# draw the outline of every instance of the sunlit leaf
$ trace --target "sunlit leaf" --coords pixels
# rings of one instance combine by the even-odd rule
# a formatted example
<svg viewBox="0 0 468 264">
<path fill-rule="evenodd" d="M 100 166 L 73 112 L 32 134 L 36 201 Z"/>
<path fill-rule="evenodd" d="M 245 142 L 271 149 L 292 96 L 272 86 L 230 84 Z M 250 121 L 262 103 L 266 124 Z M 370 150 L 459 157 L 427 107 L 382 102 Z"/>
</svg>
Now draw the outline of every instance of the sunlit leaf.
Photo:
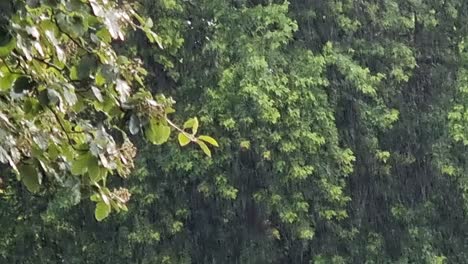
<svg viewBox="0 0 468 264">
<path fill-rule="evenodd" d="M 71 172 L 74 175 L 84 175 L 88 170 L 88 168 L 90 161 L 93 157 L 88 153 L 87 153 L 77 157 L 76 159 L 72 161 Z"/>
<path fill-rule="evenodd" d="M 97 193 L 93 193 L 95 194 L 91 195 L 90 200 L 95 202 L 99 202 L 102 201 L 101 196 Z"/>
<path fill-rule="evenodd" d="M 203 135 L 202 135 L 198 137 L 198 139 L 202 140 L 214 146 L 219 147 L 218 142 L 213 138 L 209 136 Z"/>
<path fill-rule="evenodd" d="M 96 204 L 95 213 L 95 217 L 97 221 L 101 221 L 107 217 L 108 217 L 109 214 L 111 210 L 111 206 L 103 202 L 99 202 Z"/>
<path fill-rule="evenodd" d="M 182 133 L 179 133 L 178 135 L 178 139 L 180 146 L 184 146 L 190 143 L 191 140 L 186 135 Z"/>
<path fill-rule="evenodd" d="M 186 129 L 191 128 L 192 130 L 192 134 L 195 135 L 197 133 L 199 125 L 198 119 L 195 117 L 193 118 L 191 118 L 185 122 L 183 128 Z"/>
<path fill-rule="evenodd" d="M 150 120 L 149 124 L 145 130 L 145 134 L 147 139 L 154 144 L 159 145 L 164 143 L 169 139 L 171 131 L 170 127 L 159 122 L 155 120 Z"/>
<path fill-rule="evenodd" d="M 200 141 L 196 141 L 196 142 L 207 156 L 211 157 L 211 152 L 207 145 L 204 142 Z"/>
</svg>

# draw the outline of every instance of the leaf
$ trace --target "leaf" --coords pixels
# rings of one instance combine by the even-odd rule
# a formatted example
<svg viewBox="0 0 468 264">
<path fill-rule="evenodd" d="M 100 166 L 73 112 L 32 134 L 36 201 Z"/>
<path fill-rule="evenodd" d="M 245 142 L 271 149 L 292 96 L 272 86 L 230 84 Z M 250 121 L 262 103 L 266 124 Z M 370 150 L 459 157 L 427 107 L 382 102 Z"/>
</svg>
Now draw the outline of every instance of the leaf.
<svg viewBox="0 0 468 264">
<path fill-rule="evenodd" d="M 154 24 L 153 25 L 153 20 L 150 18 L 148 18 L 145 25 L 146 28 L 152 28 Z"/>
<path fill-rule="evenodd" d="M 94 95 L 99 102 L 103 102 L 104 101 L 103 98 L 101 91 L 99 90 L 100 89 L 94 86 L 92 86 L 91 89 Z"/>
<path fill-rule="evenodd" d="M 90 156 L 89 160 L 88 161 L 88 167 L 87 169 L 89 177 L 92 182 L 98 182 L 103 178 L 103 174 L 102 170 L 105 170 L 105 168 L 100 167 L 98 163 L 98 160 L 94 157 Z"/>
<path fill-rule="evenodd" d="M 112 37 L 109 32 L 106 28 L 103 28 L 96 32 L 96 36 L 102 41 L 106 43 L 110 43 L 112 41 Z"/>
<path fill-rule="evenodd" d="M 194 121 L 194 123 L 192 129 L 192 134 L 195 135 L 198 131 L 199 123 L 197 118 L 195 116 Z"/>
<path fill-rule="evenodd" d="M 6 76 L 0 77 L 0 90 L 2 91 L 6 91 L 10 90 L 17 77 L 17 75 L 16 74 L 12 74 L 8 73 L 4 75 Z"/>
<path fill-rule="evenodd" d="M 87 56 L 82 57 L 78 65 L 76 70 L 77 72 L 77 76 L 76 77 L 80 80 L 88 80 L 97 70 L 98 61 L 96 56 L 89 55 L 85 55 Z"/>
<path fill-rule="evenodd" d="M 154 120 L 150 120 L 150 121 L 147 128 L 146 127 L 145 134 L 147 139 L 154 144 L 159 145 L 165 143 L 169 138 L 171 131 L 170 127 L 166 125 L 164 125 L 159 122 Z"/>
<path fill-rule="evenodd" d="M 78 99 L 77 98 L 74 87 L 70 85 L 68 85 L 64 87 L 63 91 L 63 95 L 68 105 L 72 106 L 76 104 Z"/>
<path fill-rule="evenodd" d="M 85 154 L 80 156 L 72 162 L 71 167 L 71 172 L 72 174 L 77 176 L 80 175 L 84 175 L 88 170 L 88 166 L 91 161 L 90 161 L 93 157 L 88 153 Z"/>
<path fill-rule="evenodd" d="M 185 122 L 183 127 L 186 129 L 191 128 L 192 130 L 192 134 L 195 135 L 197 133 L 199 125 L 198 119 L 195 117 L 193 118 L 191 118 Z"/>
<path fill-rule="evenodd" d="M 198 137 L 198 139 L 202 140 L 216 147 L 220 147 L 219 146 L 216 140 L 213 138 L 209 136 L 203 135 L 202 135 Z"/>
<path fill-rule="evenodd" d="M 9 55 L 11 51 L 15 48 L 16 44 L 16 39 L 11 36 L 10 34 L 6 33 L 0 31 L 0 57 L 5 57 Z"/>
<path fill-rule="evenodd" d="M 60 62 L 65 63 L 66 61 L 66 56 L 64 51 L 60 46 L 58 40 L 56 39 L 54 31 L 48 30 L 47 31 L 46 29 L 45 34 L 50 43 L 52 44 L 56 51 L 57 57 Z"/>
<path fill-rule="evenodd" d="M 103 8 L 95 1 L 97 0 L 90 0 L 89 2 L 92 8 L 94 14 L 99 17 L 104 17 L 105 14 Z"/>
<path fill-rule="evenodd" d="M 23 183 L 30 192 L 35 193 L 39 191 L 40 183 L 40 176 L 37 171 L 35 167 L 32 165 L 20 165 L 19 170 L 21 177 Z"/>
<path fill-rule="evenodd" d="M 25 28 L 27 32 L 32 38 L 36 40 L 39 39 L 40 35 L 40 34 L 36 27 L 27 26 L 26 28 Z"/>
<path fill-rule="evenodd" d="M 119 39 L 124 40 L 124 37 L 122 32 L 120 31 L 119 18 L 114 12 L 107 12 L 105 15 L 104 19 L 104 23 L 109 31 L 109 32 L 113 39 Z"/>
<path fill-rule="evenodd" d="M 102 200 L 101 196 L 97 193 L 94 193 L 90 198 L 91 201 L 98 202 L 102 201 Z"/>
<path fill-rule="evenodd" d="M 122 210 L 126 212 L 128 211 L 128 209 L 126 205 L 124 204 L 119 204 L 121 210 Z"/>
<path fill-rule="evenodd" d="M 99 202 L 96 204 L 95 213 L 95 217 L 97 221 L 101 221 L 107 217 L 108 217 L 109 214 L 111 210 L 111 206 L 103 202 Z"/>
<path fill-rule="evenodd" d="M 130 134 L 135 135 L 139 132 L 140 126 L 140 121 L 137 115 L 133 114 L 132 115 L 130 118 L 129 125 Z"/>
<path fill-rule="evenodd" d="M 184 146 L 190 143 L 191 140 L 186 135 L 182 133 L 179 133 L 178 135 L 178 139 L 180 146 Z"/>
<path fill-rule="evenodd" d="M 55 90 L 51 89 L 47 89 L 47 94 L 49 101 L 50 104 L 55 105 L 61 101 L 61 97 L 60 93 L 59 93 Z"/>
<path fill-rule="evenodd" d="M 196 142 L 207 156 L 211 157 L 211 152 L 207 145 L 202 141 L 198 141 Z"/>
<path fill-rule="evenodd" d="M 68 25 L 66 26 L 69 31 L 71 31 L 68 33 L 74 37 L 80 37 L 84 35 L 88 30 L 88 26 L 85 21 L 83 17 L 75 15 L 76 16 L 69 16 L 67 17 Z"/>
<path fill-rule="evenodd" d="M 120 79 L 117 79 L 116 84 L 116 90 L 119 94 L 121 103 L 122 102 L 126 102 L 130 94 L 130 88 L 128 84 L 124 81 Z"/>
</svg>

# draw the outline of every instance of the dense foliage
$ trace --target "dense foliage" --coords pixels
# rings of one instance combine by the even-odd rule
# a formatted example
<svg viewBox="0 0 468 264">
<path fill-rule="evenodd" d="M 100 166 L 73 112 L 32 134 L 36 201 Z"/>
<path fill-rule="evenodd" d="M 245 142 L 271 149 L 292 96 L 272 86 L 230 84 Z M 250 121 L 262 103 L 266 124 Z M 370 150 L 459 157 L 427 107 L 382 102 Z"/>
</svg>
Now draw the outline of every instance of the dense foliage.
<svg viewBox="0 0 468 264">
<path fill-rule="evenodd" d="M 69 201 L 80 202 L 80 187 L 92 186 L 96 190 L 91 199 L 97 203 L 95 215 L 98 220 L 105 218 L 113 208 L 118 211 L 127 209 L 125 204 L 129 198 L 128 190 L 122 188 L 111 191 L 106 187 L 107 174 L 116 174 L 124 178 L 128 176 L 134 166 L 135 148 L 126 133 L 137 134 L 142 128 L 147 139 L 154 144 L 161 144 L 168 140 L 172 127 L 179 131 L 178 136 L 181 146 L 186 145 L 191 141 L 196 142 L 208 156 L 211 152 L 205 142 L 217 145 L 215 140 L 207 136 L 195 137 L 198 129 L 198 119 L 194 118 L 188 120 L 181 129 L 169 120 L 167 115 L 175 111 L 171 108 L 174 100 L 160 96 L 155 98 L 145 87 L 144 77 L 147 73 L 139 59 L 132 59 L 115 52 L 111 40 L 125 41 L 124 27 L 142 30 L 150 42 L 156 42 L 161 46 L 159 36 L 151 30 L 153 22 L 138 15 L 130 3 L 117 4 L 112 2 L 91 0 L 62 1 L 3 1 L 0 25 L 1 34 L 0 59 L 0 120 L 0 162 L 8 164 L 30 192 L 38 193 L 43 185 L 50 191 L 57 187 L 67 187 L 76 191 Z M 190 134 L 182 129 L 192 129 Z"/>
<path fill-rule="evenodd" d="M 140 0 L 118 5 L 148 18 L 130 18 L 127 25 L 136 29 L 123 34 L 97 34 L 95 25 L 78 37 L 80 30 L 56 31 L 55 40 L 72 46 L 63 62 L 46 26 L 34 20 L 58 19 L 64 13 L 64 28 L 76 14 L 75 5 L 88 7 L 80 12 L 94 16 L 91 20 L 105 28 L 111 16 L 100 17 L 92 5 L 108 1 L 62 1 L 58 12 L 44 1 L 37 7 L 24 7 L 27 12 L 10 11 L 8 32 L 18 36 L 4 40 L 2 45 L 1 128 L 16 137 L 31 137 L 37 150 L 30 155 L 20 149 L 19 175 L 31 191 L 31 181 L 22 177 L 35 164 L 47 178 L 57 179 L 45 169 L 60 165 L 50 161 L 50 152 L 40 148 L 40 134 L 57 127 L 57 137 L 48 132 L 49 142 L 75 153 L 67 159 L 71 172 L 64 170 L 61 187 L 58 180 L 43 187 L 48 190 L 33 194 L 23 189 L 14 177 L 5 178 L 1 198 L 0 261 L 16 263 L 433 263 L 468 263 L 466 237 L 468 230 L 468 173 L 467 169 L 468 123 L 468 2 L 461 0 L 310 1 L 238 0 Z M 122 96 L 131 102 L 152 100 L 171 113 L 170 100 L 160 97 L 154 99 L 144 84 L 148 84 L 154 94 L 163 94 L 178 99 L 176 123 L 185 123 L 177 139 L 160 146 L 146 146 L 145 142 L 135 137 L 133 141 L 141 150 L 129 179 L 108 177 L 107 188 L 125 187 L 133 195 L 126 212 L 112 214 L 102 222 L 97 223 L 83 182 L 76 186 L 75 179 L 89 179 L 70 175 L 92 175 L 89 164 L 74 171 L 73 161 L 80 161 L 82 143 L 90 147 L 100 137 L 118 137 L 112 129 L 136 131 L 142 123 L 149 141 L 160 144 L 161 130 L 147 109 L 122 109 Z M 204 126 L 204 134 L 214 135 L 221 144 L 211 158 L 198 151 L 188 151 L 179 147 L 191 141 L 218 144 L 209 137 L 196 137 L 199 119 L 191 118 L 195 112 Z M 109 60 L 113 53 L 138 60 L 116 58 L 113 64 L 121 71 L 119 77 L 111 78 L 100 57 L 90 69 L 88 48 Z M 7 163 L 18 165 L 9 148 L 14 139 L 2 141 L 0 156 Z M 31 26 L 38 29 L 43 44 L 36 44 Z M 74 132 L 95 135 L 83 138 Z M 43 55 L 34 45 L 42 45 Z M 146 81 L 139 75 L 147 72 Z M 44 91 L 47 102 L 41 102 Z"/>
</svg>

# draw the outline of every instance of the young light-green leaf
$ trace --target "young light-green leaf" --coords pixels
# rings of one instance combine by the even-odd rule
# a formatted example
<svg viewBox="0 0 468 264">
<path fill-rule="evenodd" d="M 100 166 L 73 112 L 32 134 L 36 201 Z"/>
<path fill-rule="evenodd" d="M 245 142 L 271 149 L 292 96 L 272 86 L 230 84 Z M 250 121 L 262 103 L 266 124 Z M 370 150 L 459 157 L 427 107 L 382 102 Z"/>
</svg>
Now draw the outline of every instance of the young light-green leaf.
<svg viewBox="0 0 468 264">
<path fill-rule="evenodd" d="M 184 123 L 183 128 L 185 129 L 192 128 L 194 124 L 195 120 L 194 118 L 191 118 L 189 119 Z"/>
<path fill-rule="evenodd" d="M 197 141 L 197 143 L 203 151 L 207 156 L 211 157 L 211 152 L 207 145 L 202 141 L 198 140 L 200 141 Z"/>
<path fill-rule="evenodd" d="M 158 145 L 165 143 L 169 138 L 170 136 L 171 131 L 170 127 L 154 120 L 150 120 L 150 122 L 147 127 L 145 131 L 146 138 L 152 143 Z"/>
<path fill-rule="evenodd" d="M 191 140 L 186 135 L 182 133 L 179 133 L 178 135 L 178 139 L 180 146 L 184 146 L 190 143 Z"/>
<path fill-rule="evenodd" d="M 85 174 L 88 170 L 88 167 L 90 160 L 93 157 L 88 153 L 85 154 L 80 156 L 76 159 L 72 161 L 71 168 L 71 173 L 74 175 L 81 175 Z"/>
<path fill-rule="evenodd" d="M 219 147 L 219 145 L 217 141 L 213 138 L 209 136 L 203 135 L 202 135 L 197 138 L 201 140 L 202 140 L 216 147 Z"/>
<path fill-rule="evenodd" d="M 95 213 L 95 217 L 97 221 L 101 221 L 106 218 L 109 214 L 111 210 L 111 206 L 103 202 L 99 202 L 96 204 Z"/>
<path fill-rule="evenodd" d="M 102 201 L 102 199 L 98 193 L 94 193 L 90 198 L 91 201 L 98 202 Z"/>
<path fill-rule="evenodd" d="M 192 133 L 193 135 L 197 134 L 199 125 L 198 119 L 195 117 L 194 119 L 194 123 L 192 129 Z"/>
<path fill-rule="evenodd" d="M 183 128 L 186 129 L 191 128 L 192 130 L 192 135 L 195 135 L 197 133 L 199 125 L 198 119 L 195 117 L 193 118 L 191 118 L 185 122 Z"/>
</svg>

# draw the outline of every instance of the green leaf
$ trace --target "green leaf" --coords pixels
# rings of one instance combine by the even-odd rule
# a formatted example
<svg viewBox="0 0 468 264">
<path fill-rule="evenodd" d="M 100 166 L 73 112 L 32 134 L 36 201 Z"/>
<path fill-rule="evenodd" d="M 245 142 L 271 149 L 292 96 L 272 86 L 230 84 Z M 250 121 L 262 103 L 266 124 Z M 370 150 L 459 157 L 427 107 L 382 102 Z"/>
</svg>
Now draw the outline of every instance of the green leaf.
<svg viewBox="0 0 468 264">
<path fill-rule="evenodd" d="M 74 175 L 83 175 L 88 171 L 88 167 L 91 162 L 90 160 L 93 158 L 90 153 L 85 153 L 87 154 L 81 155 L 79 157 L 72 161 L 71 168 L 71 173 Z"/>
<path fill-rule="evenodd" d="M 90 198 L 91 201 L 98 202 L 102 201 L 102 200 L 101 196 L 97 193 L 94 193 Z"/>
<path fill-rule="evenodd" d="M 121 103 L 122 102 L 126 102 L 128 98 L 130 95 L 130 91 L 131 89 L 127 82 L 121 79 L 117 79 L 116 84 L 116 90 L 119 94 Z"/>
<path fill-rule="evenodd" d="M 153 20 L 150 18 L 148 18 L 145 25 L 146 28 L 152 28 L 154 24 L 153 25 Z"/>
<path fill-rule="evenodd" d="M 10 90 L 13 84 L 18 76 L 19 75 L 7 73 L 2 77 L 0 77 L 0 90 L 2 91 L 6 91 Z"/>
<path fill-rule="evenodd" d="M 197 133 L 199 125 L 198 119 L 195 117 L 193 118 L 191 118 L 185 122 L 183 128 L 186 129 L 191 128 L 192 130 L 192 134 L 195 135 Z"/>
<path fill-rule="evenodd" d="M 16 45 L 16 39 L 14 38 L 9 34 L 5 32 L 0 31 L 0 57 L 7 57 L 15 47 Z"/>
<path fill-rule="evenodd" d="M 103 102 L 104 101 L 101 91 L 99 90 L 100 89 L 94 86 L 92 86 L 91 89 L 94 95 L 99 102 Z"/>
<path fill-rule="evenodd" d="M 87 55 L 87 56 L 82 57 L 77 67 L 77 78 L 80 80 L 86 80 L 90 78 L 97 70 L 98 61 L 96 57 L 91 55 Z"/>
<path fill-rule="evenodd" d="M 195 121 L 194 122 L 194 118 L 191 118 L 189 119 L 184 123 L 183 128 L 185 129 L 192 128 Z"/>
<path fill-rule="evenodd" d="M 32 165 L 22 165 L 18 167 L 23 183 L 30 192 L 35 193 L 39 191 L 40 183 L 40 176 L 37 171 L 35 167 Z"/>
<path fill-rule="evenodd" d="M 91 156 L 88 161 L 88 169 L 87 167 L 89 177 L 92 182 L 97 182 L 101 180 L 103 176 L 104 173 L 101 171 L 106 169 L 104 168 L 103 168 L 100 166 L 99 166 L 97 158 Z"/>
<path fill-rule="evenodd" d="M 102 41 L 106 43 L 110 43 L 112 40 L 112 38 L 109 32 L 106 28 L 103 28 L 96 32 L 96 36 Z"/>
<path fill-rule="evenodd" d="M 198 137 L 198 139 L 202 140 L 216 147 L 220 147 L 219 146 L 216 140 L 213 138 L 209 136 L 203 135 L 202 135 Z"/>
<path fill-rule="evenodd" d="M 197 143 L 203 151 L 207 156 L 211 157 L 211 152 L 207 145 L 202 141 L 197 141 Z"/>
<path fill-rule="evenodd" d="M 165 143 L 169 138 L 171 131 L 170 127 L 166 125 L 164 125 L 159 122 L 155 120 L 150 120 L 150 122 L 147 127 L 145 131 L 146 138 L 151 142 L 154 144 L 159 145 Z"/>
<path fill-rule="evenodd" d="M 55 90 L 51 89 L 47 89 L 47 94 L 49 101 L 50 104 L 55 105 L 60 102 L 61 102 L 61 97 L 60 93 Z"/>
<path fill-rule="evenodd" d="M 73 86 L 65 86 L 63 89 L 63 97 L 64 97 L 67 104 L 71 106 L 75 105 L 76 104 L 78 100 Z"/>
<path fill-rule="evenodd" d="M 178 135 L 178 139 L 180 146 L 184 146 L 190 143 L 191 140 L 186 135 L 182 133 L 179 133 Z"/>
<path fill-rule="evenodd" d="M 120 209 L 126 212 L 128 211 L 128 209 L 126 205 L 124 204 L 118 204 L 120 205 Z"/>
<path fill-rule="evenodd" d="M 95 213 L 95 217 L 97 221 L 101 221 L 107 217 L 108 217 L 109 214 L 111 210 L 111 206 L 110 205 L 103 202 L 99 202 L 96 204 Z"/>
</svg>

